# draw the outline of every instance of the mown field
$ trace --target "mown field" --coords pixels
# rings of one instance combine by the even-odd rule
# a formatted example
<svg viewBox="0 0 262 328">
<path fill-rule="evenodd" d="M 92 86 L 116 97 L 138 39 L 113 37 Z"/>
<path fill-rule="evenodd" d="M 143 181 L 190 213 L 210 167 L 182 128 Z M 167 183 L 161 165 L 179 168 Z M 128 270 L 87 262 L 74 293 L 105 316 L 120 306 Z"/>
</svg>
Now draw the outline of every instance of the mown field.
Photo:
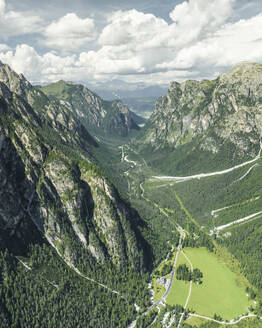
<svg viewBox="0 0 262 328">
<path fill-rule="evenodd" d="M 245 292 L 245 286 L 239 284 L 236 274 L 229 269 L 226 264 L 219 260 L 217 256 L 213 253 L 208 252 L 205 248 L 186 248 L 184 251 L 192 263 L 194 268 L 199 268 L 203 273 L 203 284 L 199 285 L 193 284 L 191 296 L 189 301 L 188 308 L 195 311 L 198 314 L 206 316 L 213 317 L 215 313 L 219 315 L 226 320 L 230 320 L 239 316 L 247 312 L 250 302 Z M 189 289 L 189 282 L 180 281 L 175 278 L 171 291 L 167 298 L 167 303 L 171 305 L 178 304 L 184 306 Z M 189 266 L 182 252 L 179 257 L 179 264 L 185 263 Z"/>
</svg>

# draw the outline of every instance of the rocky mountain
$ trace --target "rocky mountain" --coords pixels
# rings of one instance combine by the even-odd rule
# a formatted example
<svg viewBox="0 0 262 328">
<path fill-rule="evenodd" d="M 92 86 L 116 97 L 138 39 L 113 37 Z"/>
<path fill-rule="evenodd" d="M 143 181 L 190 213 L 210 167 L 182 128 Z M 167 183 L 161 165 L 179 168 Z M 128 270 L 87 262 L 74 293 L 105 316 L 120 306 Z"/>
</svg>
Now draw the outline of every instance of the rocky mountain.
<svg viewBox="0 0 262 328">
<path fill-rule="evenodd" d="M 74 112 L 85 126 L 91 131 L 98 134 L 113 135 L 126 136 L 133 131 L 140 130 L 134 119 L 134 115 L 129 110 L 120 100 L 108 101 L 103 100 L 98 96 L 82 85 L 69 82 L 59 81 L 40 88 L 49 98 L 60 100 L 60 103 L 68 108 L 68 110 Z"/>
<path fill-rule="evenodd" d="M 229 145 L 239 157 L 250 156 L 254 156 L 258 152 L 262 130 L 262 65 L 253 63 L 240 63 L 232 68 L 229 72 L 220 76 L 215 80 L 210 81 L 206 80 L 200 81 L 196 81 L 190 80 L 182 83 L 172 82 L 170 86 L 167 94 L 159 99 L 156 104 L 155 109 L 146 126 L 142 136 L 140 136 L 139 142 L 157 148 L 167 147 L 170 149 L 177 149 L 193 142 L 195 147 L 197 147 L 201 150 L 216 154 L 223 148 L 225 144 Z"/>
<path fill-rule="evenodd" d="M 116 190 L 93 160 L 93 150 L 99 146 L 80 121 L 78 116 L 71 112 L 71 106 L 60 101 L 50 99 L 41 91 L 37 88 L 32 86 L 22 75 L 18 75 L 6 65 L 0 63 L 0 222 L 0 243 L 14 247 L 24 247 L 40 236 L 44 237 L 56 250 L 65 261 L 77 267 L 81 260 L 90 264 L 110 262 L 117 266 L 131 265 L 137 270 L 143 270 L 144 264 L 144 254 L 143 247 L 137 237 L 133 222 L 136 215 L 121 199 Z M 96 102 L 95 97 L 91 100 Z"/>
</svg>

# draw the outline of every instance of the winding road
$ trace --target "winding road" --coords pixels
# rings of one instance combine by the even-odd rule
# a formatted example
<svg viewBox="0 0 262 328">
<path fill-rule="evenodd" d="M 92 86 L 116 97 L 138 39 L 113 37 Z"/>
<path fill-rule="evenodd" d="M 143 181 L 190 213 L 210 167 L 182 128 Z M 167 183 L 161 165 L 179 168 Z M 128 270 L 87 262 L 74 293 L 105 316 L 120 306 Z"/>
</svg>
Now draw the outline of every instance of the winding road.
<svg viewBox="0 0 262 328">
<path fill-rule="evenodd" d="M 259 211 L 259 212 L 252 214 L 242 218 L 236 220 L 227 224 L 215 227 L 213 231 L 212 229 L 213 233 L 215 231 L 220 231 L 225 229 L 236 224 L 242 223 L 251 219 L 261 214 L 262 214 L 262 211 Z"/>
<path fill-rule="evenodd" d="M 219 175 L 223 175 L 231 172 L 235 170 L 245 166 L 253 163 L 257 161 L 261 156 L 261 151 L 262 149 L 260 145 L 260 149 L 258 155 L 253 159 L 237 165 L 228 169 L 226 169 L 221 171 L 217 171 L 209 173 L 202 173 L 190 176 L 181 177 L 177 176 L 153 176 L 152 178 L 159 180 L 168 181 L 172 181 L 181 182 L 188 181 L 194 179 L 199 179 L 207 177 L 215 176 Z M 248 174 L 251 170 L 249 168 Z M 241 177 L 244 178 L 244 177 L 245 176 Z"/>
<path fill-rule="evenodd" d="M 236 182 L 243 180 L 253 169 L 254 168 L 258 166 L 257 162 L 256 164 L 252 165 L 245 174 L 235 181 Z"/>
<path fill-rule="evenodd" d="M 137 164 L 137 162 L 133 161 L 128 159 L 128 155 L 125 155 L 124 149 L 124 145 L 119 147 L 122 151 L 121 158 L 121 162 L 126 161 L 128 163 L 130 163 L 134 165 L 135 167 Z"/>
<path fill-rule="evenodd" d="M 211 211 L 211 216 L 217 217 L 216 216 L 215 214 L 221 211 L 234 207 L 237 204 L 232 204 L 232 205 L 221 208 L 214 210 Z M 261 196 L 256 196 L 258 197 L 252 198 L 241 203 L 238 205 L 241 205 L 251 202 L 255 201 L 261 198 L 259 197 Z"/>
</svg>

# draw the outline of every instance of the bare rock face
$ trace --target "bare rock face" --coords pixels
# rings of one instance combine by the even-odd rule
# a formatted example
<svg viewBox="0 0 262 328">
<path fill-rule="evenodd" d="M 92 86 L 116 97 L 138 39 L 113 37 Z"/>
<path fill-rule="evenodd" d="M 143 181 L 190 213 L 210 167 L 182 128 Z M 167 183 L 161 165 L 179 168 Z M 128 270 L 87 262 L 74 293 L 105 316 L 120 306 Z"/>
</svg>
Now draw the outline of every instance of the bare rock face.
<svg viewBox="0 0 262 328">
<path fill-rule="evenodd" d="M 223 141 L 227 140 L 233 143 L 238 149 L 244 153 L 249 152 L 250 155 L 254 155 L 254 146 L 259 146 L 262 129 L 262 65 L 251 63 L 241 63 L 232 68 L 229 72 L 220 76 L 216 80 L 210 81 L 206 80 L 200 81 L 187 81 L 182 83 L 172 82 L 166 96 L 160 98 L 157 103 L 154 111 L 147 125 L 142 142 L 156 147 L 169 146 L 174 148 L 187 143 L 197 136 L 201 136 L 201 148 L 213 152 L 218 152 Z"/>
<path fill-rule="evenodd" d="M 87 88 L 82 85 L 73 83 L 72 82 L 58 81 L 59 82 L 42 87 L 41 90 L 48 96 L 58 100 L 72 112 L 74 112 L 77 117 L 79 117 L 88 130 L 92 131 L 98 134 L 104 134 L 126 136 L 133 130 L 138 130 L 139 128 L 132 118 L 132 114 L 127 107 L 119 101 L 105 101 Z"/>
<path fill-rule="evenodd" d="M 130 209 L 120 198 L 114 186 L 110 184 L 104 174 L 92 161 L 92 149 L 99 146 L 76 116 L 68 110 L 66 105 L 54 100 L 50 100 L 22 77 L 18 75 L 7 66 L 0 63 L 0 195 L 1 199 L 0 208 L 0 243 L 7 243 L 11 240 L 18 240 L 22 244 L 29 244 L 32 236 L 43 235 L 65 260 L 76 267 L 81 259 L 102 264 L 108 261 L 117 266 L 131 265 L 137 270 L 144 270 L 144 252 L 132 227 L 132 213 Z M 32 105 L 28 102 L 28 95 L 35 95 Z"/>
</svg>

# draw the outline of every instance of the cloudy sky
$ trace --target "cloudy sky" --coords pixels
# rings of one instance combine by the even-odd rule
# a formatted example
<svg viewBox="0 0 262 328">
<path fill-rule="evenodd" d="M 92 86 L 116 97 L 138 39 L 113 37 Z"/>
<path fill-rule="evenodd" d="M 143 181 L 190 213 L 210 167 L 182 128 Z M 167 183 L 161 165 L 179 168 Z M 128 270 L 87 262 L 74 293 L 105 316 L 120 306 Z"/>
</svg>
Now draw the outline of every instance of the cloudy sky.
<svg viewBox="0 0 262 328">
<path fill-rule="evenodd" d="M 242 61 L 262 62 L 262 0 L 256 0 L 109 0 L 38 0 L 0 0 L 0 60 L 8 64 L 19 73 L 23 73 L 32 83 L 44 83 L 61 79 L 87 83 L 102 83 L 115 79 L 131 83 L 143 82 L 147 84 L 167 84 L 172 80 L 182 81 L 188 79 L 214 78 L 235 64 Z"/>
</svg>

